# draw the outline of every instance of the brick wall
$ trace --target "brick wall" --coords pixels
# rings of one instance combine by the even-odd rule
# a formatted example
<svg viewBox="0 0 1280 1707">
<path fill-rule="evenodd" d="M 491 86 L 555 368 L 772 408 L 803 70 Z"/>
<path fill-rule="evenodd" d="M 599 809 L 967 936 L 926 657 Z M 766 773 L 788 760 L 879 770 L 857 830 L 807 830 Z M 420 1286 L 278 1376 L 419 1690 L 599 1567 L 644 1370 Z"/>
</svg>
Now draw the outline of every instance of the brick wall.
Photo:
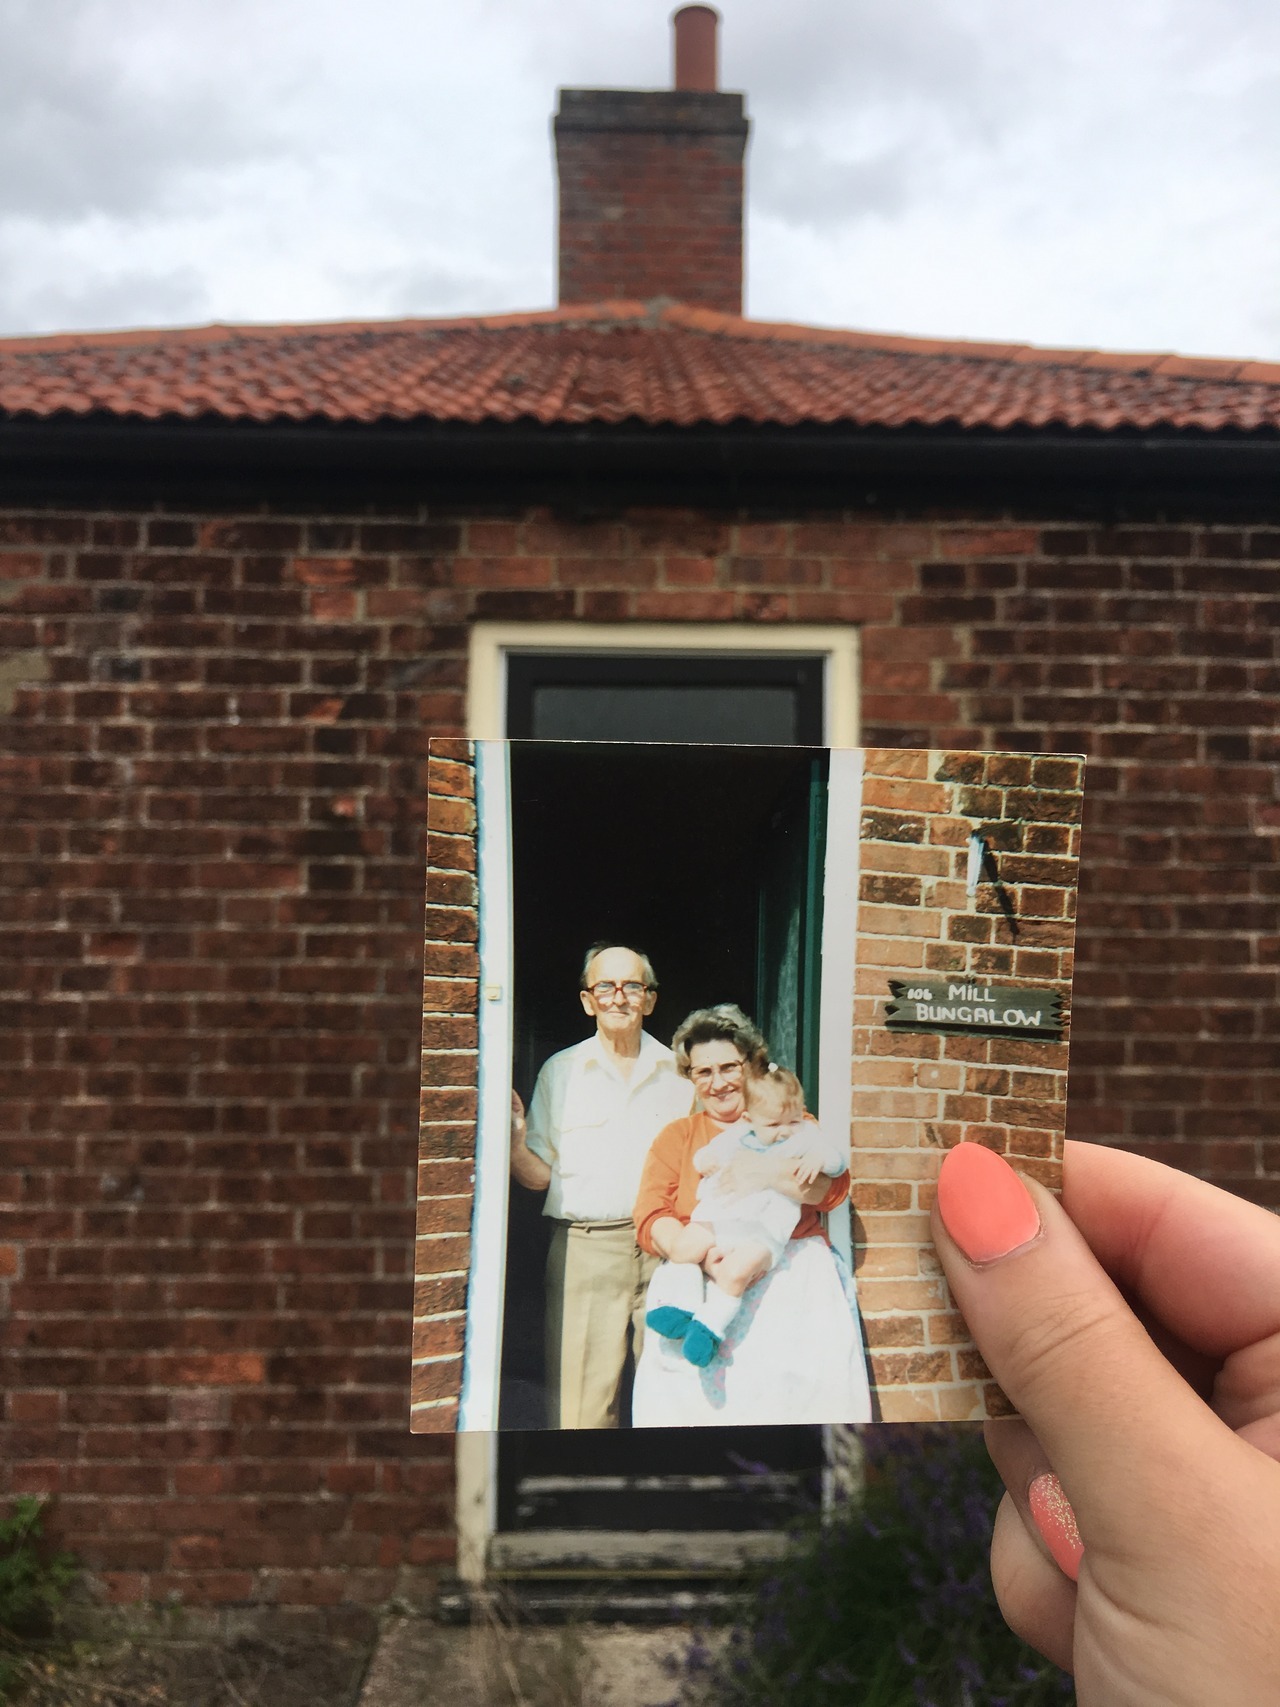
<svg viewBox="0 0 1280 1707">
<path fill-rule="evenodd" d="M 1056 1190 L 1060 1185 L 1067 1098 L 1067 1041 L 1041 1039 L 890 1031 L 885 1022 L 890 980 L 929 977 L 999 981 L 1057 993 L 1069 1023 L 1083 765 L 1075 758 L 872 749 L 865 754 L 853 1062 L 853 1203 L 859 1303 L 869 1344 L 880 1414 L 887 1421 L 967 1419 L 1008 1410 L 947 1297 L 929 1234 L 928 1215 L 941 1154 L 962 1140 L 983 1143 Z M 982 881 L 971 898 L 966 887 L 969 835 L 975 828 L 984 836 L 999 882 Z"/>
<path fill-rule="evenodd" d="M 428 1571 L 451 1550 L 449 1442 L 408 1433 L 408 1397 L 427 734 L 461 734 L 468 622 L 474 619 L 841 621 L 862 627 L 864 740 L 886 746 L 1089 753 L 1073 1044 L 1071 1130 L 1144 1149 L 1280 1205 L 1276 957 L 1280 928 L 1275 852 L 1280 528 L 893 520 L 864 515 L 758 522 L 653 510 L 589 525 L 530 515 L 211 514 L 65 510 L 0 516 L 0 706 L 5 707 L 4 953 L 13 959 L 5 1002 L 0 1491 L 54 1490 L 59 1528 L 113 1595 L 309 1601 L 383 1596 L 402 1572 Z"/>
<path fill-rule="evenodd" d="M 459 526 L 413 521 L 51 514 L 0 517 L 3 645 L 24 662 L 10 679 L 3 945 L 21 1001 L 5 1004 L 4 1279 L 2 1492 L 53 1491 L 59 1528 L 111 1596 L 295 1602 L 376 1601 L 412 1585 L 452 1554 L 452 1460 L 445 1445 L 409 1439 L 406 1423 L 420 1016 L 423 865 L 421 765 L 428 723 L 459 721 L 458 672 L 426 615 L 434 553 L 457 547 Z"/>
</svg>

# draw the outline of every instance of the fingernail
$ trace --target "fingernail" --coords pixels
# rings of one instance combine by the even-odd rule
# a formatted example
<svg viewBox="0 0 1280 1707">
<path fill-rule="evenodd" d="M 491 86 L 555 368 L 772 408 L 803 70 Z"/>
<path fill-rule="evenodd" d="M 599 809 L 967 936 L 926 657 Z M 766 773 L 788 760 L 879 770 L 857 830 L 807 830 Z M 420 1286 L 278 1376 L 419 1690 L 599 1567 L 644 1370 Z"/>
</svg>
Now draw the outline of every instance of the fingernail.
<svg viewBox="0 0 1280 1707">
<path fill-rule="evenodd" d="M 939 1174 L 937 1194 L 938 1208 L 947 1232 L 972 1263 L 988 1263 L 1006 1255 L 1034 1238 L 1041 1229 L 1036 1206 L 1015 1172 L 1002 1157 L 980 1145 L 964 1142 L 947 1152 Z"/>
<path fill-rule="evenodd" d="M 1028 1497 L 1032 1517 L 1054 1560 L 1071 1581 L 1077 1581 L 1084 1549 L 1074 1511 L 1054 1473 L 1045 1472 L 1035 1478 L 1029 1486 Z"/>
</svg>

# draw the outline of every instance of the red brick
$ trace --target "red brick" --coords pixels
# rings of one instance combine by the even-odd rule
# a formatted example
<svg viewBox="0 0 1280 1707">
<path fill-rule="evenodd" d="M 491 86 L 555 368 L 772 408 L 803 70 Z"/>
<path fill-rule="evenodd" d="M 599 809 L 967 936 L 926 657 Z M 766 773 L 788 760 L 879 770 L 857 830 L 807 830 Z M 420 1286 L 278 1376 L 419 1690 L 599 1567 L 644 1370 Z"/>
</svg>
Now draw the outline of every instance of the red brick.
<svg viewBox="0 0 1280 1707">
<path fill-rule="evenodd" d="M 163 1378 L 176 1383 L 199 1386 L 226 1386 L 260 1383 L 265 1377 L 263 1358 L 255 1355 L 228 1353 L 166 1361 Z"/>
<path fill-rule="evenodd" d="M 971 529 L 943 529 L 940 534 L 939 549 L 944 558 L 966 557 L 1024 556 L 1036 553 L 1040 544 L 1036 529 L 1030 528 L 1010 528 L 996 529 L 979 527 Z"/>
<path fill-rule="evenodd" d="M 724 590 L 684 593 L 660 591 L 635 595 L 631 603 L 631 613 L 638 621 L 711 622 L 731 620 L 735 615 L 743 614 L 733 593 Z"/>
<path fill-rule="evenodd" d="M 664 557 L 662 567 L 662 578 L 669 586 L 694 586 L 715 584 L 719 575 L 719 564 L 717 558 L 704 556 L 686 557 L 668 554 Z"/>
</svg>

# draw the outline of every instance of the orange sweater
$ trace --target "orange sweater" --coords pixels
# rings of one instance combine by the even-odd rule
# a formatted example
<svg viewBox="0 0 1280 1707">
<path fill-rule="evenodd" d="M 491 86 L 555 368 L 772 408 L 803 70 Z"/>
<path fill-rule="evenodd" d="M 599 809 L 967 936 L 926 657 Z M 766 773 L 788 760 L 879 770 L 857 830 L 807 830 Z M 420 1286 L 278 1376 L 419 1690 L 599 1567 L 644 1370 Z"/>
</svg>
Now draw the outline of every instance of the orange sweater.
<svg viewBox="0 0 1280 1707">
<path fill-rule="evenodd" d="M 665 1127 L 654 1140 L 645 1163 L 634 1213 L 638 1246 L 649 1254 L 658 1255 L 650 1237 L 654 1222 L 672 1215 L 686 1225 L 692 1217 L 700 1176 L 693 1165 L 693 1155 L 723 1129 L 704 1111 L 680 1119 Z M 850 1183 L 848 1171 L 831 1181 L 830 1189 L 817 1207 L 801 1203 L 799 1221 L 791 1237 L 824 1236 L 818 1215 L 836 1207 L 848 1197 Z"/>
</svg>

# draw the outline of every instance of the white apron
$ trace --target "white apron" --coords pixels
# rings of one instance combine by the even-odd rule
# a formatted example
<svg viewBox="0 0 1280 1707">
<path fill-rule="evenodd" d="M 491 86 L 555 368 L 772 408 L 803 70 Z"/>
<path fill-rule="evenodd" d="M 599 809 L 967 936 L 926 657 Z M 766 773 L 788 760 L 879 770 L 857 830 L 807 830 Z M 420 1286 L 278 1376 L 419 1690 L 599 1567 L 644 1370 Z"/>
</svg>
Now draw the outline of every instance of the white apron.
<svg viewBox="0 0 1280 1707">
<path fill-rule="evenodd" d="M 748 1290 L 717 1357 L 704 1369 L 685 1360 L 679 1343 L 647 1328 L 635 1381 L 633 1426 L 644 1427 L 859 1423 L 871 1420 L 871 1399 L 851 1276 L 834 1251 L 818 1236 L 789 1241 L 776 1267 Z M 663 1263 L 650 1282 L 647 1309 L 669 1302 L 690 1310 L 698 1303 L 705 1280 L 696 1265 Z"/>
</svg>

